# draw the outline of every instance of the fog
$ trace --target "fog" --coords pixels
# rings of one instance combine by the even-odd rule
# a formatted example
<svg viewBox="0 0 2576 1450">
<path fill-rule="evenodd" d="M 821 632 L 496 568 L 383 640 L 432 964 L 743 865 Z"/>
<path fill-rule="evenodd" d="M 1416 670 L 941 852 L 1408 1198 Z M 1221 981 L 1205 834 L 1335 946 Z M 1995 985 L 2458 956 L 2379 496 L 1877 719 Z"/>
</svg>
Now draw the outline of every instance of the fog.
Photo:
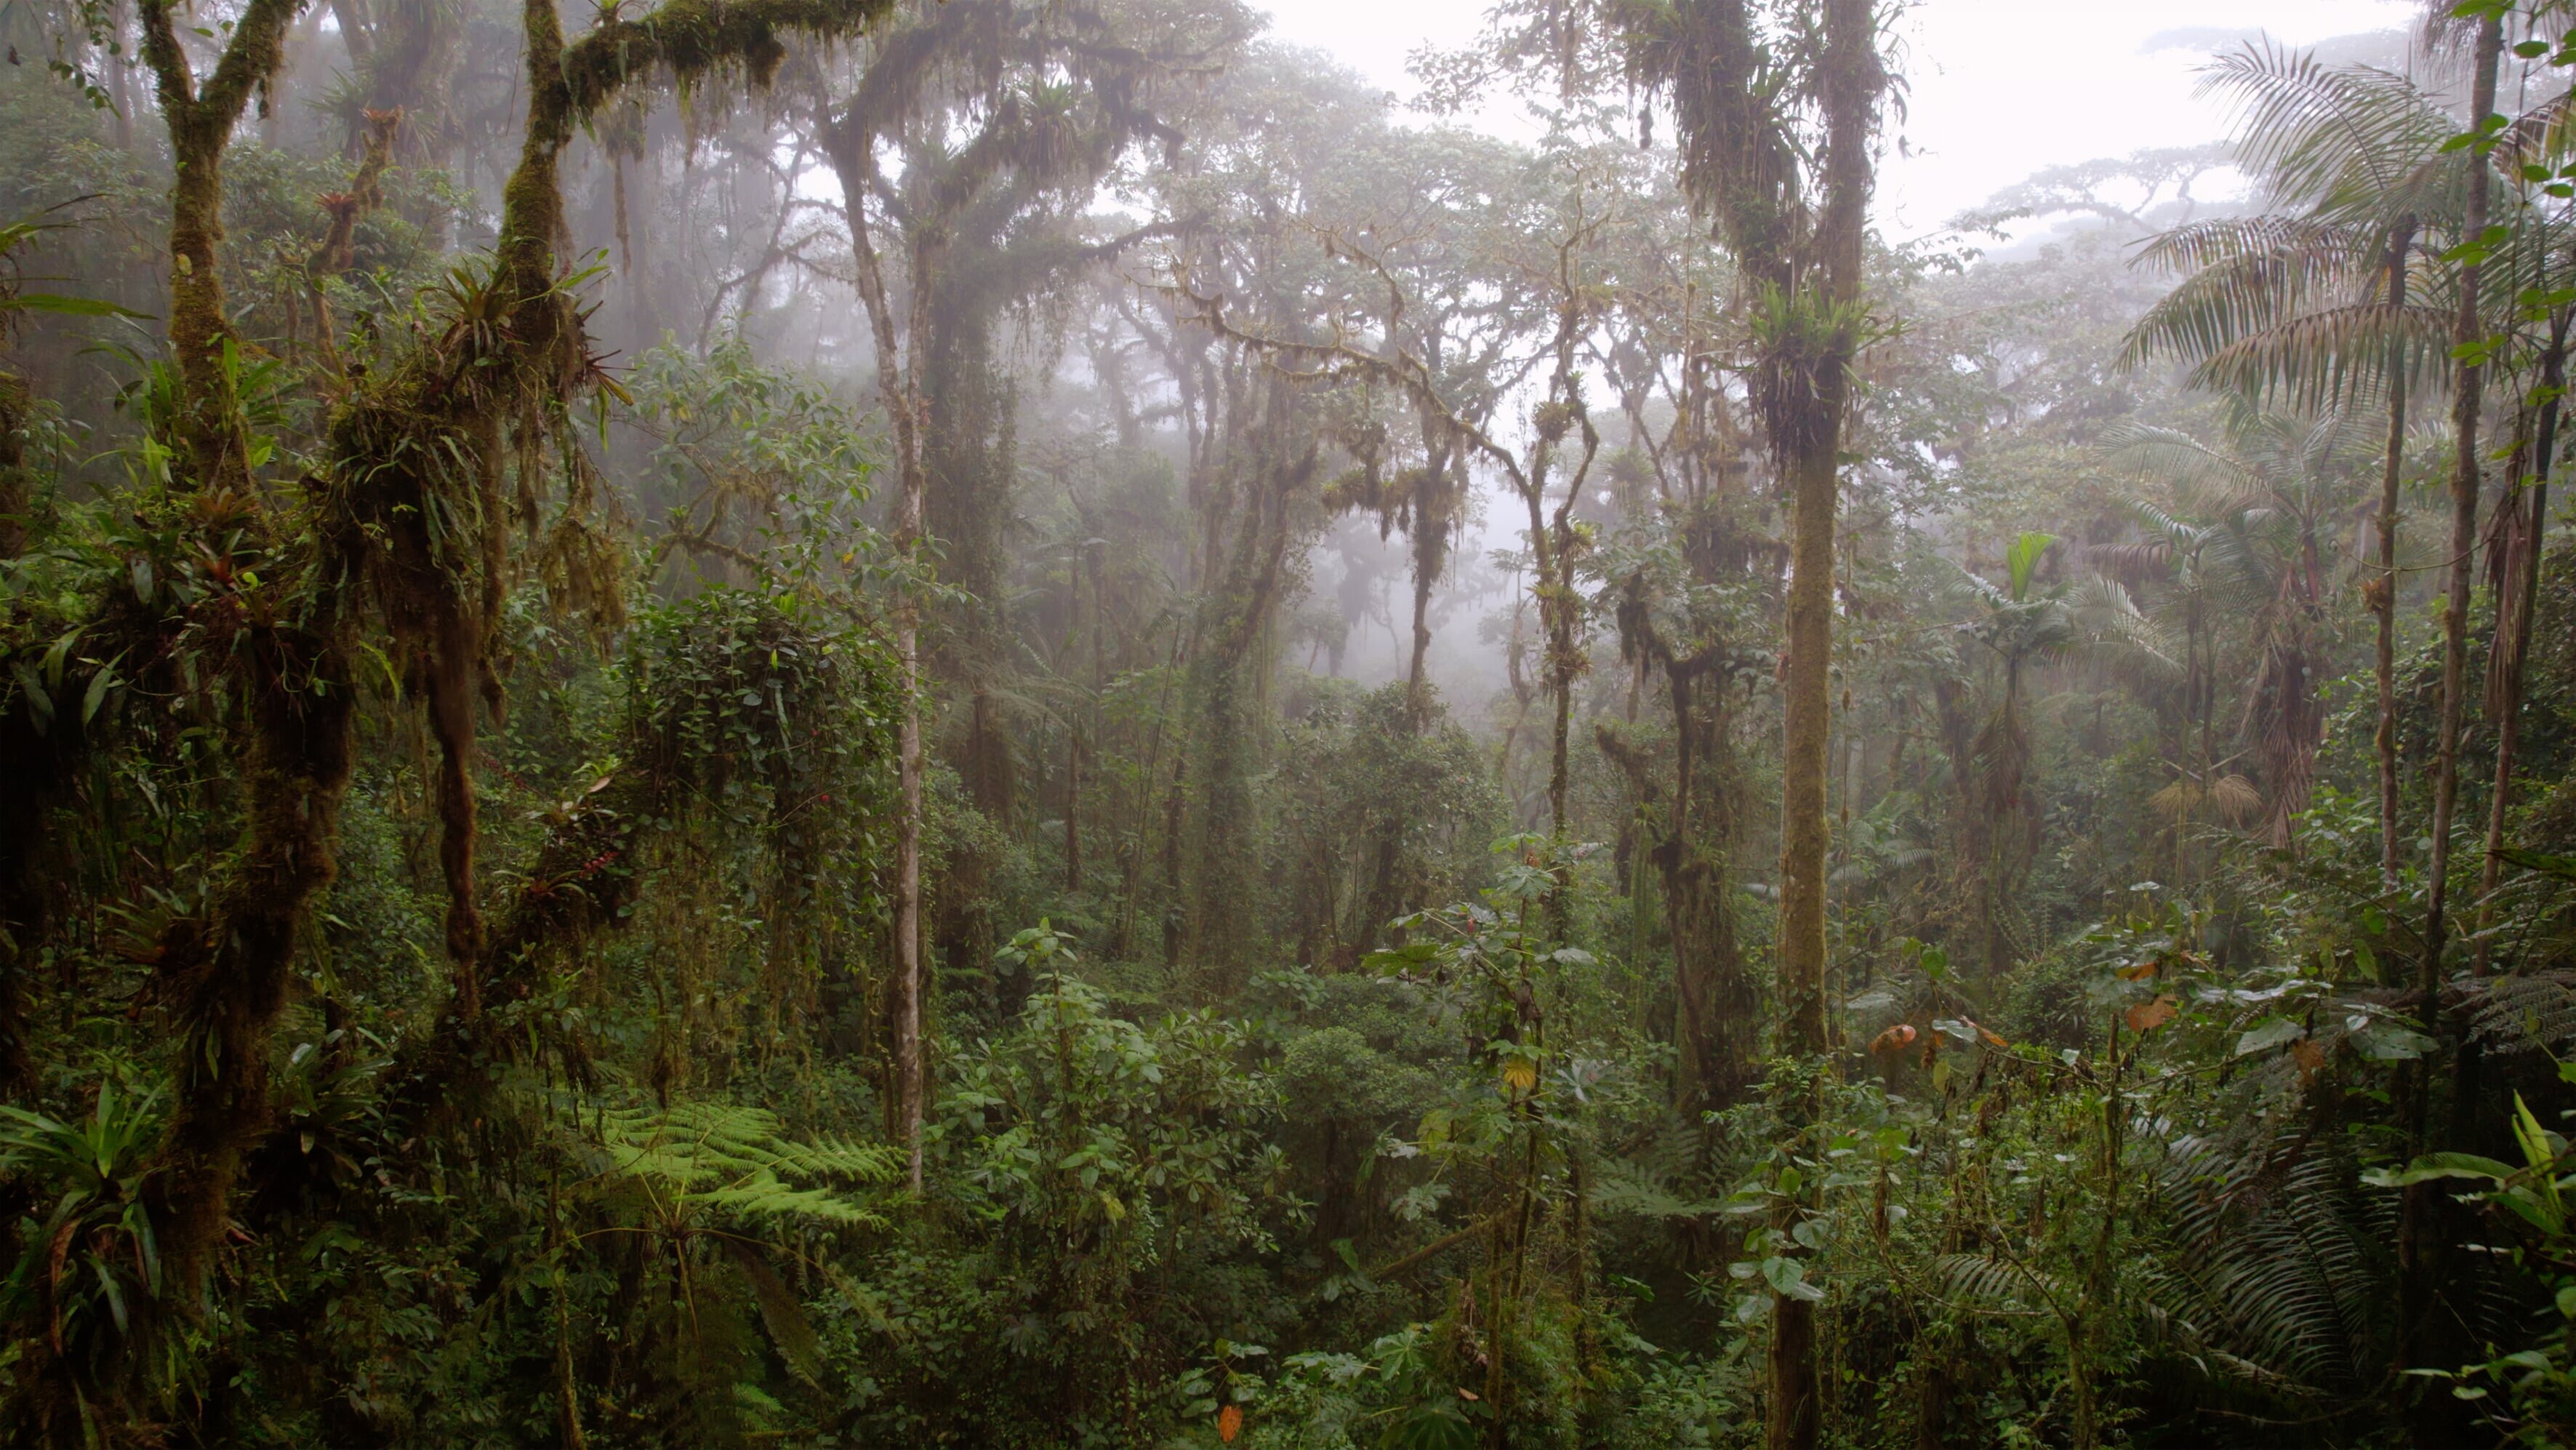
<svg viewBox="0 0 2576 1450">
<path fill-rule="evenodd" d="M 726 1450 L 968 1445 L 1020 1450 L 2119 1450 L 2576 1445 L 2576 557 L 2557 471 L 2576 298 L 2576 36 L 2568 0 L 1417 0 L 11 0 L 0 16 L 0 1440 L 35 1450 Z"/>
</svg>

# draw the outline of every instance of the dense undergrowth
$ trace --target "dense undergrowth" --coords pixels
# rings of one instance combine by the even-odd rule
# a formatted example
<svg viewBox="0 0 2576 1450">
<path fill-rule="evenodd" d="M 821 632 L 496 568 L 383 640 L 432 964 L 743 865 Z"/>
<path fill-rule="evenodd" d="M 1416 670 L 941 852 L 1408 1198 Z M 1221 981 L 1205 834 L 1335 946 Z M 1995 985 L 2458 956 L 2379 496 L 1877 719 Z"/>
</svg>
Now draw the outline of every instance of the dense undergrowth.
<svg viewBox="0 0 2576 1450">
<path fill-rule="evenodd" d="M 1865 225 L 1890 84 L 1872 7 L 1504 3 L 1475 53 L 1426 56 L 1411 117 L 1223 0 L 691 0 L 582 18 L 533 0 L 9 9 L 0 253 L 0 1439 L 11 1445 L 1713 1447 L 2564 1445 L 2576 1424 L 2576 558 L 2552 502 L 2571 275 L 2563 9 L 2474 2 L 2326 55 L 2254 45 L 2211 60 L 2237 141 L 2041 173 L 1935 242 L 1894 243 Z M 1439 116 L 1509 94 L 1546 136 L 1509 144 Z M 2191 183 L 2233 165 L 2253 186 L 2240 205 L 2192 201 Z"/>
</svg>

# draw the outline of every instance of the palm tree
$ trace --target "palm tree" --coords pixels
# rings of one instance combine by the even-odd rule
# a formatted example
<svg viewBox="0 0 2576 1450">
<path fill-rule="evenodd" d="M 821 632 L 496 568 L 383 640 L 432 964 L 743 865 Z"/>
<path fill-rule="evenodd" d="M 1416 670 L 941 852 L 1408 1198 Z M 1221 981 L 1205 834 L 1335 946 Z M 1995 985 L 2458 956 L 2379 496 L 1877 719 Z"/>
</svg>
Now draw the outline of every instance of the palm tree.
<svg viewBox="0 0 2576 1450">
<path fill-rule="evenodd" d="M 2220 776 L 2212 745 L 2216 672 L 2210 624 L 2215 611 L 2207 556 L 2224 532 L 2223 526 L 2181 519 L 2154 502 L 2133 498 L 2127 504 L 2144 537 L 2137 541 L 2095 547 L 2092 557 L 2128 576 L 2163 579 L 2157 612 L 2180 617 L 2184 647 L 2175 733 L 2177 749 L 2169 765 L 2177 777 L 2154 796 L 2153 806 L 2173 822 L 2174 881 L 2179 885 L 2188 881 L 2188 823 L 2211 814 L 2231 821 L 2248 817 L 2260 806 L 2251 784 L 2236 774 Z"/>
<path fill-rule="evenodd" d="M 2330 566 L 2321 533 L 2338 513 L 2367 458 L 2362 409 L 2305 417 L 2238 407 L 2229 422 L 2230 446 L 2214 448 L 2179 430 L 2141 426 L 2117 429 L 2104 443 L 2111 456 L 2166 484 L 2203 516 L 2191 522 L 2142 503 L 2132 507 L 2151 532 L 2144 556 L 2162 556 L 2174 569 L 2174 596 L 2184 611 L 2191 672 L 2188 703 L 2201 725 L 2201 788 L 2213 791 L 2210 731 L 2215 672 L 2215 640 L 2204 650 L 2199 642 L 2214 617 L 2242 618 L 2255 667 L 2246 684 L 2243 731 L 2264 787 L 2264 840 L 2278 849 L 2292 845 L 2294 822 L 2308 802 L 2323 719 L 2316 686 L 2323 667 Z"/>
<path fill-rule="evenodd" d="M 2023 676 L 2026 665 L 2058 657 L 2080 639 L 2064 585 L 2034 592 L 2038 566 L 2056 539 L 2047 533 L 2025 532 L 2007 546 L 2003 581 L 1991 581 L 1962 567 L 1956 570 L 1955 589 L 1974 612 L 1960 632 L 1994 654 L 2004 678 L 1996 706 L 1976 735 L 1970 750 L 1977 787 L 1976 820 L 1983 828 L 1969 833 L 1977 849 L 1980 892 L 1979 918 L 1990 972 L 2000 974 L 2008 965 L 2012 934 L 2005 929 L 2014 884 L 2037 850 L 2038 820 L 2035 798 L 2027 791 L 2030 751 L 2023 710 Z"/>
<path fill-rule="evenodd" d="M 2377 572 L 2366 588 L 2378 623 L 2378 735 L 2383 883 L 2394 889 L 2399 846 L 2394 670 L 2399 495 L 2410 393 L 2440 361 L 2454 317 L 2437 300 L 2459 284 L 2445 250 L 2466 234 L 2468 175 L 2445 151 L 2459 124 L 2427 84 L 2368 66 L 2332 67 L 2267 43 L 2224 55 L 2210 68 L 2203 87 L 2240 105 L 2239 160 L 2259 181 L 2266 204 L 2260 215 L 2189 224 L 2153 240 L 2140 261 L 2189 275 L 2131 331 L 2122 361 L 2131 367 L 2165 356 L 2192 363 L 2194 383 L 2315 412 L 2345 408 L 2374 390 L 2385 403 L 2386 426 L 2376 522 Z"/>
</svg>

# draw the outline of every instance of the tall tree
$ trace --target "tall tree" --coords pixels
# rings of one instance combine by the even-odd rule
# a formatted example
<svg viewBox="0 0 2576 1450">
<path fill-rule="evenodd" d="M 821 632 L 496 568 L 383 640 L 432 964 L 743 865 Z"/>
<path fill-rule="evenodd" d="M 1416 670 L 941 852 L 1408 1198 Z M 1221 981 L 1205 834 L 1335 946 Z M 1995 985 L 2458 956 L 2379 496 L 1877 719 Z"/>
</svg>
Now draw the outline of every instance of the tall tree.
<svg viewBox="0 0 2576 1450">
<path fill-rule="evenodd" d="M 2490 158 L 2496 138 L 2487 121 L 2494 111 L 2503 38 L 2502 6 L 2495 6 L 2477 20 L 2468 135 L 2459 163 L 2466 185 L 2452 342 L 2459 372 L 2452 400 L 2451 552 L 2444 601 L 2440 712 L 2437 732 L 2424 930 L 2414 980 L 2414 1006 L 2429 1025 L 2439 1018 L 2448 932 L 2448 880 L 2467 694 L 2468 613 L 2475 580 L 2488 319 L 2482 297 L 2491 185 Z M 2441 1205 L 2439 1186 L 2426 1181 L 2405 1189 L 2399 1245 L 2401 1292 L 2397 1364 L 2406 1368 L 2432 1331 L 2436 1255 L 2432 1222 Z M 2419 1059 L 2408 1074 L 2404 1120 L 2411 1151 L 2420 1155 L 2428 1143 L 2432 1064 Z"/>
<path fill-rule="evenodd" d="M 938 631 L 946 672 L 966 696 L 966 730 L 956 761 L 976 807 L 1005 823 L 1014 807 L 1013 745 L 998 702 L 1007 575 L 1002 538 L 1013 482 L 1011 390 L 991 356 L 998 316 L 1074 269 L 1108 260 L 1156 228 L 1099 241 L 1079 234 L 1081 215 L 1100 179 L 1140 140 L 1180 140 L 1153 104 L 1173 76 L 1209 67 L 1241 38 L 1242 18 L 1228 3 L 1116 10 L 1095 5 L 1033 6 L 1014 0 L 965 0 L 931 9 L 874 37 L 849 94 L 821 123 L 822 148 L 839 181 L 859 292 L 873 343 L 880 400 L 892 422 L 898 475 L 895 540 L 917 567 L 925 540 L 936 537 L 963 597 Z M 920 1042 L 926 947 L 922 917 L 923 609 L 918 589 L 907 589 L 896 613 L 897 642 L 906 693 L 894 899 L 893 1110 L 918 1188 L 924 1083 Z M 951 960 L 977 958 L 989 945 L 966 909 L 946 914 L 969 925 L 942 933 Z M 968 909 L 980 898 L 980 873 L 970 860 L 952 870 L 947 898 Z M 878 154 L 889 147 L 899 163 L 890 172 Z"/>
<path fill-rule="evenodd" d="M 1785 12 L 1776 22 L 1793 68 L 1785 85 L 1756 14 L 1746 0 L 1704 0 L 1663 10 L 1638 10 L 1632 23 L 1634 64 L 1674 105 L 1686 187 L 1713 215 L 1755 300 L 1753 392 L 1766 440 L 1794 509 L 1785 661 L 1779 996 L 1782 1052 L 1809 1061 L 1825 1052 L 1827 797 L 1839 464 L 1852 365 L 1864 334 L 1863 259 L 1879 102 L 1889 82 L 1879 51 L 1879 18 L 1870 0 L 1828 0 L 1817 12 Z M 1804 1450 L 1818 1442 L 1820 1405 L 1811 1299 L 1784 1290 L 1774 1295 L 1768 1435 L 1774 1450 Z M 1784 1234 L 1803 1209 L 1792 1199 L 1774 1226 Z M 1812 177 L 1801 163 L 1817 156 Z"/>
<path fill-rule="evenodd" d="M 2157 236 L 2140 255 L 2141 263 L 2187 273 L 2182 283 L 2137 323 L 2122 353 L 2125 367 L 2167 354 L 2194 364 L 2194 382 L 2315 413 L 2354 405 L 2375 388 L 2385 402 L 2387 423 L 2374 533 L 2379 575 L 2364 590 L 2377 620 L 2377 731 L 2382 887 L 2393 894 L 2400 885 L 2398 706 L 2395 672 L 2400 502 L 2410 394 L 2442 349 L 2452 318 L 2413 295 L 2451 281 L 2442 246 L 2463 237 L 2464 174 L 2445 151 L 2456 129 L 2436 88 L 2368 65 L 2331 66 L 2310 55 L 2263 43 L 2224 54 L 2204 79 L 2204 91 L 2233 100 L 2241 112 L 2236 154 L 2263 187 L 2263 213 L 2185 224 Z"/>
</svg>

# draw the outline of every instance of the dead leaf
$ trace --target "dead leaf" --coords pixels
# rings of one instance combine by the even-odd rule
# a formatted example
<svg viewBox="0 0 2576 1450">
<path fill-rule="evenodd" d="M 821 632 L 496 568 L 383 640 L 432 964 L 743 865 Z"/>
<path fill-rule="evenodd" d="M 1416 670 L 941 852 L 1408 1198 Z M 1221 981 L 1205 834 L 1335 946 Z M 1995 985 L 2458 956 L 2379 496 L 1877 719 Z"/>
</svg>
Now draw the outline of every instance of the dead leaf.
<svg viewBox="0 0 2576 1450">
<path fill-rule="evenodd" d="M 2174 1018 L 2178 1010 L 2176 999 L 2169 994 L 2159 996 L 2151 1001 L 2133 1005 L 2126 1009 L 2123 1019 L 2133 1032 L 2148 1032 L 2160 1027 Z"/>
<path fill-rule="evenodd" d="M 1886 1029 L 1875 1038 L 1870 1045 L 1869 1052 L 1874 1053 L 1900 1051 L 1914 1043 L 1920 1034 L 1912 1024 L 1898 1023 Z"/>
<path fill-rule="evenodd" d="M 1243 1414 L 1239 1407 L 1233 1404 L 1227 1404 L 1218 1412 L 1217 1427 L 1221 1442 L 1231 1444 L 1237 1437 L 1243 1424 Z"/>
<path fill-rule="evenodd" d="M 2311 1038 L 2301 1038 L 2291 1045 L 2292 1055 L 2298 1064 L 2303 1080 L 2310 1079 L 2324 1064 L 2327 1052 Z"/>
</svg>

